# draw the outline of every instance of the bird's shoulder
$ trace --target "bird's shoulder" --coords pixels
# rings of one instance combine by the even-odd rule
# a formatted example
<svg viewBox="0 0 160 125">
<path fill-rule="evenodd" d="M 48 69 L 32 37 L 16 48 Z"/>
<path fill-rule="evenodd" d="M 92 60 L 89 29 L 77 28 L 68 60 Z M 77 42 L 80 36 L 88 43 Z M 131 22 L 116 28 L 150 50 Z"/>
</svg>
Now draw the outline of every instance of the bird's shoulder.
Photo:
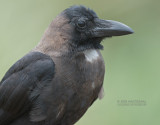
<svg viewBox="0 0 160 125">
<path fill-rule="evenodd" d="M 48 67 L 49 70 L 51 66 L 52 67 L 53 71 L 55 66 L 53 61 L 49 56 L 39 52 L 31 52 L 27 54 L 19 60 L 12 66 L 11 67 L 6 73 L 1 82 L 2 83 L 9 77 L 15 73 L 20 72 L 18 71 L 22 71 L 26 68 L 30 66 L 36 64 L 37 66 L 35 67 L 45 66 L 43 67 L 38 69 L 41 70 L 45 71 Z M 48 65 L 44 64 L 46 63 L 50 64 Z M 33 68 L 32 70 L 34 70 Z"/>
</svg>

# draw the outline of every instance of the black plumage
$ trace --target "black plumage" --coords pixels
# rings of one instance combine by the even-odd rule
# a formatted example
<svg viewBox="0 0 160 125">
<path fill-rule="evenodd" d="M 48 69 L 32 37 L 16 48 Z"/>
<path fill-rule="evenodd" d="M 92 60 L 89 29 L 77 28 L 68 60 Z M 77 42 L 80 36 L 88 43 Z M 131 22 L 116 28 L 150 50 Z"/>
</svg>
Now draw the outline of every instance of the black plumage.
<svg viewBox="0 0 160 125">
<path fill-rule="evenodd" d="M 4 77 L 1 82 L 0 89 L 0 108 L 1 106 L 0 113 L 1 113 L 0 118 L 0 124 L 2 125 L 6 125 L 8 124 L 17 117 L 24 113 L 30 109 L 31 105 L 36 105 L 34 101 L 38 99 L 40 94 L 44 87 L 52 81 L 54 74 L 55 68 L 53 60 L 48 56 L 38 52 L 33 52 L 28 54 L 21 59 L 11 67 Z"/>
</svg>

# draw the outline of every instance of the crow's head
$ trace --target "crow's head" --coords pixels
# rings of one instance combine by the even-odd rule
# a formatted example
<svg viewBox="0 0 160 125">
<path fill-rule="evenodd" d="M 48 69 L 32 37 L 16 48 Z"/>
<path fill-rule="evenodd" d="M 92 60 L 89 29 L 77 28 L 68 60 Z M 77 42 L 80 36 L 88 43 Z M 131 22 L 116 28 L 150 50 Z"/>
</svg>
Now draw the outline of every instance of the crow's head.
<svg viewBox="0 0 160 125">
<path fill-rule="evenodd" d="M 101 49 L 104 47 L 100 44 L 103 39 L 107 37 L 118 36 L 125 35 L 133 33 L 133 30 L 127 26 L 121 23 L 116 21 L 106 20 L 99 19 L 95 12 L 93 10 L 85 8 L 84 6 L 72 6 L 72 7 L 67 9 L 63 12 L 69 20 L 69 26 L 70 24 L 73 30 L 72 33 L 71 41 L 73 45 L 74 44 L 76 49 L 77 49 L 80 51 L 82 51 L 86 49 L 93 49 L 93 48 L 97 49 Z"/>
<path fill-rule="evenodd" d="M 72 6 L 64 11 L 54 19 L 46 32 L 42 40 L 43 41 L 50 41 L 51 45 L 49 46 L 54 46 L 54 49 L 58 49 L 62 51 L 66 50 L 66 52 L 73 52 L 71 53 L 84 51 L 88 49 L 102 49 L 103 47 L 100 43 L 104 38 L 108 37 L 125 35 L 133 33 L 132 29 L 126 25 L 116 21 L 99 19 L 95 12 L 94 11 L 83 6 Z"/>
</svg>

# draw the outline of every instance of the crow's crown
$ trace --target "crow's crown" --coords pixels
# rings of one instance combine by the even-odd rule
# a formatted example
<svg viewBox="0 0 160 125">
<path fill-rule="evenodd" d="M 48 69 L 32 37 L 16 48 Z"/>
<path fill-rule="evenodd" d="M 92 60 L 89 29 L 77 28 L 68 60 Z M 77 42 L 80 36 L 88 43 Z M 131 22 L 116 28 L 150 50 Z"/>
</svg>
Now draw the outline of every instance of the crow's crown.
<svg viewBox="0 0 160 125">
<path fill-rule="evenodd" d="M 66 9 L 64 12 L 66 14 L 69 19 L 71 19 L 75 17 L 85 17 L 91 20 L 98 17 L 96 13 L 92 10 L 81 5 L 82 6 L 71 6 L 71 7 Z"/>
</svg>

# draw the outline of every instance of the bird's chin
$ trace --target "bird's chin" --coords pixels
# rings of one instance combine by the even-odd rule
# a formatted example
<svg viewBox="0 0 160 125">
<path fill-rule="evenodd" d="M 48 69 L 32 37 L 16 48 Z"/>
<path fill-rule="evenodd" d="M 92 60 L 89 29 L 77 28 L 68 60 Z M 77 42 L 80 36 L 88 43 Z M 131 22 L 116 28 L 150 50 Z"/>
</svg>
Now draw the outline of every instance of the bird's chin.
<svg viewBox="0 0 160 125">
<path fill-rule="evenodd" d="M 112 37 L 110 36 L 106 37 L 97 37 L 91 38 L 86 41 L 82 42 L 78 45 L 76 45 L 76 47 L 71 51 L 76 52 L 74 51 L 78 52 L 82 52 L 86 50 L 92 49 L 96 49 L 103 50 L 103 45 L 101 44 L 104 39 L 107 38 Z"/>
<path fill-rule="evenodd" d="M 98 49 L 102 50 L 103 49 L 103 45 L 101 44 L 103 40 L 107 38 L 111 38 L 113 36 L 106 36 L 108 37 L 104 36 L 106 37 L 95 37 L 93 40 L 93 45 L 94 49 Z"/>
</svg>

